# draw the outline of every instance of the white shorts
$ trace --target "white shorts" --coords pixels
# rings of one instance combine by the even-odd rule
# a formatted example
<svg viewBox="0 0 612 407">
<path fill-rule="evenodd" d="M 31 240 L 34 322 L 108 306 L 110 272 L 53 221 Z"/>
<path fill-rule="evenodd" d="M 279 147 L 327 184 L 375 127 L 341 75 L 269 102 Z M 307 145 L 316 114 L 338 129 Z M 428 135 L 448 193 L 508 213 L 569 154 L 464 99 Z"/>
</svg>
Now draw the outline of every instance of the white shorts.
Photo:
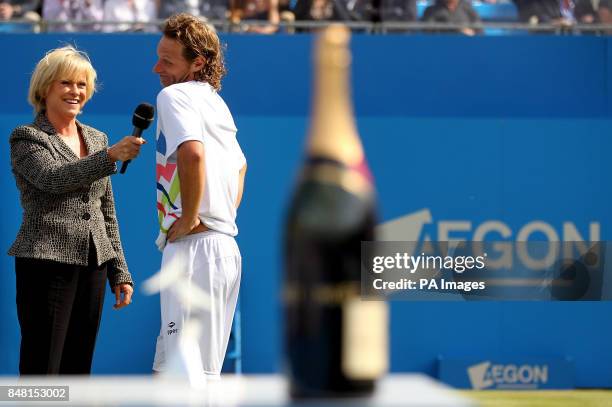
<svg viewBox="0 0 612 407">
<path fill-rule="evenodd" d="M 235 238 L 215 231 L 207 231 L 183 237 L 172 243 L 168 243 L 164 249 L 162 258 L 161 273 L 176 272 L 168 269 L 176 266 L 185 272 L 180 274 L 183 280 L 183 287 L 193 285 L 210 296 L 210 309 L 203 310 L 192 301 L 180 300 L 173 288 L 162 290 L 160 294 L 161 316 L 161 328 L 157 343 L 153 370 L 160 372 L 166 371 L 168 361 L 179 346 L 179 336 L 186 322 L 191 318 L 196 318 L 202 328 L 198 343 L 204 375 L 219 375 L 222 367 L 228 343 L 239 291 L 241 272 L 241 257 Z"/>
</svg>

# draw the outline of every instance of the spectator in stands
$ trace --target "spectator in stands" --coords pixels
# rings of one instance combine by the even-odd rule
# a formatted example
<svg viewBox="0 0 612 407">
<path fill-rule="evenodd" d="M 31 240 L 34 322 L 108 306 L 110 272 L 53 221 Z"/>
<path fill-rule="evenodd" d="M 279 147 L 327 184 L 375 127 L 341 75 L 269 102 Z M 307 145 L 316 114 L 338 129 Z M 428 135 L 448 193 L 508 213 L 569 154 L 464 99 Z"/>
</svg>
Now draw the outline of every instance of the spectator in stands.
<svg viewBox="0 0 612 407">
<path fill-rule="evenodd" d="M 472 6 L 470 1 L 466 0 L 436 0 L 434 4 L 425 9 L 422 19 L 423 22 L 438 23 L 447 23 L 455 25 L 468 25 L 480 23 L 480 18 L 478 14 Z M 469 27 L 464 27 L 457 30 L 462 34 L 470 36 L 474 35 L 479 31 Z"/>
<path fill-rule="evenodd" d="M 334 0 L 297 0 L 294 10 L 296 20 L 309 21 L 333 21 L 340 20 L 334 4 Z"/>
<path fill-rule="evenodd" d="M 612 24 L 612 0 L 600 0 L 598 6 L 597 12 L 598 16 L 600 22 L 606 24 Z"/>
<path fill-rule="evenodd" d="M 245 31 L 262 34 L 272 34 L 278 31 L 280 19 L 279 6 L 278 0 L 231 0 L 231 4 L 230 19 L 233 24 L 240 24 L 243 20 L 262 21 L 266 21 L 267 24 L 248 25 L 243 27 Z"/>
<path fill-rule="evenodd" d="M 32 21 L 40 21 L 40 16 L 36 11 L 40 4 L 40 0 L 0 0 L 0 21 L 6 21 L 18 19 L 22 19 Z"/>
<path fill-rule="evenodd" d="M 417 0 L 381 0 L 381 18 L 383 22 L 413 22 L 417 20 Z"/>
<path fill-rule="evenodd" d="M 319 21 L 371 21 L 373 13 L 373 9 L 372 0 L 297 0 L 294 10 L 296 20 Z"/>
<path fill-rule="evenodd" d="M 279 0 L 278 2 L 279 12 L 281 13 L 286 11 L 293 12 L 291 11 L 292 1 L 291 0 Z"/>
<path fill-rule="evenodd" d="M 159 0 L 158 19 L 165 19 L 174 14 L 185 13 L 191 14 L 197 16 L 201 15 L 200 14 L 199 0 Z"/>
<path fill-rule="evenodd" d="M 549 23 L 556 22 L 561 20 L 561 15 L 559 3 L 559 0 L 513 0 L 517 7 L 520 21 L 522 22 L 534 24 L 543 23 Z"/>
<path fill-rule="evenodd" d="M 200 15 L 205 17 L 210 20 L 227 20 L 229 16 L 229 0 L 200 0 Z"/>
<path fill-rule="evenodd" d="M 295 20 L 295 15 L 291 8 L 293 0 L 280 0 L 278 5 L 280 17 L 281 22 L 289 23 L 293 23 Z M 295 29 L 293 27 L 289 27 L 285 30 L 289 33 L 294 33 Z"/>
<path fill-rule="evenodd" d="M 228 8 L 229 0 L 157 0 L 159 4 L 158 17 L 160 19 L 166 19 L 175 14 L 186 13 L 196 16 L 203 17 L 209 20 L 225 20 L 228 18 L 229 12 Z"/>
<path fill-rule="evenodd" d="M 599 21 L 598 14 L 596 10 L 596 6 L 592 0 L 576 0 L 574 11 L 574 15 L 577 22 L 585 24 L 589 24 L 594 23 Z M 594 0 L 598 3 L 601 1 Z"/>
<path fill-rule="evenodd" d="M 48 23 L 48 31 L 90 31 L 99 30 L 99 24 L 95 24 L 102 20 L 104 15 L 102 0 L 43 0 L 43 17 Z M 87 24 L 73 24 L 73 22 L 83 22 Z M 55 22 L 65 22 L 58 24 Z"/>
<path fill-rule="evenodd" d="M 580 23 L 587 24 L 597 22 L 598 17 L 593 0 L 513 0 L 517 6 L 519 13 L 519 17 L 521 21 L 533 24 L 543 23 L 564 26 L 571 26 L 576 23 Z"/>
<path fill-rule="evenodd" d="M 597 14 L 596 22 L 606 24 L 612 25 L 612 0 L 599 0 L 596 9 L 596 16 Z M 600 31 L 600 34 L 607 35 L 612 35 L 612 30 L 608 29 Z"/>
<path fill-rule="evenodd" d="M 126 24 L 105 24 L 102 28 L 104 32 L 121 31 L 155 31 L 157 28 L 152 25 L 136 24 L 139 23 L 146 23 L 155 20 L 157 15 L 156 5 L 154 0 L 106 0 L 104 6 L 104 21 L 113 22 L 126 22 Z"/>
</svg>

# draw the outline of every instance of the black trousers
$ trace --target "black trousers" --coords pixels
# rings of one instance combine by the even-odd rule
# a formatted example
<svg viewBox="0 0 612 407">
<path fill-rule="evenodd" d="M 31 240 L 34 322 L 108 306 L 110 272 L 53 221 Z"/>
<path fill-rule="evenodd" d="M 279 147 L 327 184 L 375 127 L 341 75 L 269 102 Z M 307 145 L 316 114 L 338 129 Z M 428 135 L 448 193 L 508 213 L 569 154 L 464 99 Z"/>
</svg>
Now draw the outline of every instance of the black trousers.
<svg viewBox="0 0 612 407">
<path fill-rule="evenodd" d="M 90 374 L 95 344 L 101 317 L 105 292 L 107 272 L 105 265 L 97 267 L 94 256 L 90 256 L 89 266 L 77 266 L 45 260 L 22 258 L 15 258 L 17 295 L 16 300 L 21 333 L 20 363 L 19 368 L 21 375 Z"/>
</svg>

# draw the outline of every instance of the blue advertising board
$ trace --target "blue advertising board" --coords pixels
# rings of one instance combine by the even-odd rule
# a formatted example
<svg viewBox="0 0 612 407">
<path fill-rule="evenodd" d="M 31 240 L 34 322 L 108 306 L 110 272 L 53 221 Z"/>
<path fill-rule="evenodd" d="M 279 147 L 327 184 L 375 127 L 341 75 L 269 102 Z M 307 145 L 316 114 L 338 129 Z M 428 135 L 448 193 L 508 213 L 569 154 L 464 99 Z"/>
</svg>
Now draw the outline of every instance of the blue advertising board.
<svg viewBox="0 0 612 407">
<path fill-rule="evenodd" d="M 569 389 L 574 388 L 574 363 L 571 359 L 551 358 L 518 357 L 512 358 L 505 357 L 499 358 L 449 359 L 440 356 L 438 379 L 454 387 L 459 388 L 479 390 L 530 390 L 553 389 Z"/>
</svg>

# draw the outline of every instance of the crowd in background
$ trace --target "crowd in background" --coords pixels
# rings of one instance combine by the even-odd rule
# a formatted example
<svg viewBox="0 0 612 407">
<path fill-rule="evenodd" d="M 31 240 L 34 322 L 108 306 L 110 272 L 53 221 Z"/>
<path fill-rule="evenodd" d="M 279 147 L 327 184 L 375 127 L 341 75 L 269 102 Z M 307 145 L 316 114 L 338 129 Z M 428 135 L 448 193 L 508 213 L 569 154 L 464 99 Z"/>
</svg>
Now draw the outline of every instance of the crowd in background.
<svg viewBox="0 0 612 407">
<path fill-rule="evenodd" d="M 303 21 L 316 22 L 339 21 L 364 22 L 413 22 L 451 24 L 454 31 L 469 35 L 478 34 L 479 30 L 473 26 L 481 22 L 481 17 L 471 0 L 427 0 L 426 7 L 421 13 L 417 13 L 417 0 L 0 0 L 0 21 L 44 22 L 45 31 L 157 31 L 156 22 L 178 12 L 187 12 L 215 22 L 224 21 L 241 31 L 269 34 L 278 33 L 280 27 L 297 27 L 285 31 L 306 30 L 295 23 Z M 579 24 L 612 24 L 611 0 L 483 0 L 484 4 L 494 8 L 503 4 L 513 6 L 515 11 L 515 21 L 532 25 L 545 24 L 569 27 Z M 494 16 L 488 16 L 488 21 L 497 21 Z"/>
</svg>

